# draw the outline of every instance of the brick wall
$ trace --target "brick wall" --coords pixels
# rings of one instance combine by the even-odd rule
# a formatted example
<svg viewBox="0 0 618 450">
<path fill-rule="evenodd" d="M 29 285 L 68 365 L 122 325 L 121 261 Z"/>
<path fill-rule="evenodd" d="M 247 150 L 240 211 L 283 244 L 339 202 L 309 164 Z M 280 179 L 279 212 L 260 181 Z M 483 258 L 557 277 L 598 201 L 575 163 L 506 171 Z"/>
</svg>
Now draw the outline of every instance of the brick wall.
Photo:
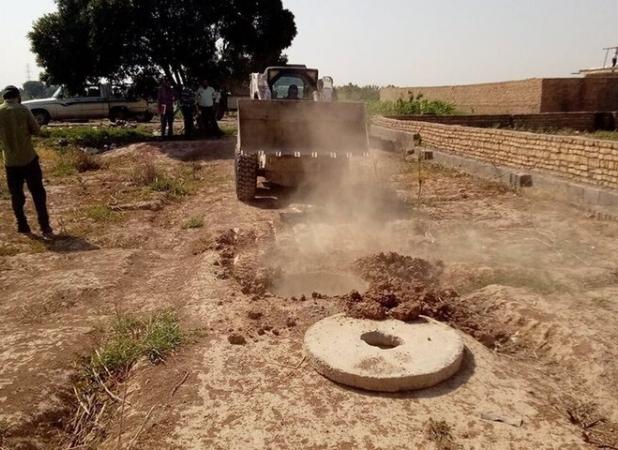
<svg viewBox="0 0 618 450">
<path fill-rule="evenodd" d="M 614 77 L 587 77 L 568 79 L 564 78 L 552 79 L 542 79 L 542 86 L 541 112 L 595 111 L 618 111 L 618 78 Z"/>
<path fill-rule="evenodd" d="M 380 92 L 381 100 L 409 99 L 410 95 L 422 94 L 426 99 L 445 101 L 455 105 L 461 112 L 469 114 L 532 114 L 546 112 L 611 111 L 618 111 L 618 77 L 588 77 L 578 78 L 534 79 L 496 83 L 432 87 L 383 88 Z"/>
<path fill-rule="evenodd" d="M 561 129 L 565 128 L 582 131 L 594 131 L 598 129 L 615 129 L 615 123 L 614 114 L 610 113 L 578 112 L 574 113 L 555 113 L 533 114 L 504 115 L 465 115 L 443 116 L 422 115 L 404 116 L 387 116 L 390 118 L 400 120 L 407 120 L 476 127 L 487 128 L 523 128 L 531 130 L 537 129 Z"/>
<path fill-rule="evenodd" d="M 380 92 L 380 97 L 383 101 L 409 98 L 411 94 L 415 95 L 422 94 L 426 99 L 444 101 L 455 105 L 460 112 L 471 114 L 525 114 L 541 112 L 542 79 L 530 79 L 526 80 L 468 85 L 432 87 L 383 88 Z"/>
<path fill-rule="evenodd" d="M 575 137 L 545 135 L 507 130 L 468 127 L 413 121 L 404 121 L 380 117 L 373 120 L 372 129 L 378 136 L 381 129 L 420 133 L 424 145 L 462 156 L 471 157 L 498 165 L 541 170 L 576 181 L 618 189 L 618 142 Z"/>
</svg>

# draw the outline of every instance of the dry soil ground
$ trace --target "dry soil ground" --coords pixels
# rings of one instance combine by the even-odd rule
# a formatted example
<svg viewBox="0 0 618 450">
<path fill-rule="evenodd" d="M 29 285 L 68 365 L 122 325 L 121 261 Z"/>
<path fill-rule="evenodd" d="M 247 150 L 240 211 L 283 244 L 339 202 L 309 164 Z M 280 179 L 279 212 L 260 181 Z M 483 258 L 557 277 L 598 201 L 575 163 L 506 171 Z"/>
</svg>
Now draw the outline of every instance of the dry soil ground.
<svg viewBox="0 0 618 450">
<path fill-rule="evenodd" d="M 53 225 L 64 235 L 51 244 L 15 235 L 6 194 L 0 198 L 0 439 L 1 448 L 62 448 L 67 438 L 66 426 L 78 406 L 72 388 L 77 359 L 97 346 L 98 329 L 119 313 L 144 314 L 165 309 L 176 310 L 184 330 L 194 330 L 183 346 L 162 364 L 138 363 L 113 394 L 124 401 L 109 401 L 107 419 L 97 424 L 101 440 L 89 444 L 90 448 L 193 449 L 544 449 L 617 448 L 618 326 L 618 224 L 589 217 L 585 212 L 542 198 L 532 198 L 453 172 L 427 166 L 421 169 L 422 187 L 419 197 L 418 166 L 376 151 L 370 159 L 355 162 L 355 170 L 343 186 L 291 192 L 262 189 L 262 197 L 251 206 L 236 201 L 233 186 L 233 141 L 135 144 L 103 155 L 104 168 L 79 175 L 49 176 L 48 188 Z M 305 363 L 302 347 L 303 332 L 317 320 L 344 310 L 346 292 L 355 282 L 354 261 L 387 250 L 443 263 L 442 282 L 457 290 L 468 307 L 476 337 L 464 334 L 467 352 L 463 370 L 452 379 L 430 390 L 390 395 L 374 394 L 339 386 L 318 375 Z M 150 164 L 182 186 L 181 192 L 157 192 L 139 183 L 135 168 Z M 53 156 L 43 155 L 47 173 L 52 174 Z M 305 291 L 326 294 L 301 298 L 299 284 Z"/>
</svg>

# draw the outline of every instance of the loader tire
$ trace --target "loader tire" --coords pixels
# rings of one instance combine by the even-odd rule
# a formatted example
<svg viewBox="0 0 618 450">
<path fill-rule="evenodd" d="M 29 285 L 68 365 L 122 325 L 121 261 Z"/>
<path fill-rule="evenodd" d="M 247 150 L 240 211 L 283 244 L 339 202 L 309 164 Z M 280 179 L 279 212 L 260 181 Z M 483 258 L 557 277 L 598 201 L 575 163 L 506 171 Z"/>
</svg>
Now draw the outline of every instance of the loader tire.
<svg viewBox="0 0 618 450">
<path fill-rule="evenodd" d="M 235 168 L 236 190 L 238 200 L 245 202 L 252 201 L 255 196 L 257 188 L 258 164 L 257 154 L 249 155 L 241 154 L 237 152 L 235 159 Z"/>
</svg>

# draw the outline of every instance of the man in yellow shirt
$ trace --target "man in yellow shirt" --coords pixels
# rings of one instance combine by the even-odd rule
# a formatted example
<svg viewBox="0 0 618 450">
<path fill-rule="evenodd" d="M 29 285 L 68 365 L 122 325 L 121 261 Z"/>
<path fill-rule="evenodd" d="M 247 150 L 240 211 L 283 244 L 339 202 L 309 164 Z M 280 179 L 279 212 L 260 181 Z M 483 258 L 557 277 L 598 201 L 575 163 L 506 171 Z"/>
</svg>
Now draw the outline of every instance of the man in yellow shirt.
<svg viewBox="0 0 618 450">
<path fill-rule="evenodd" d="M 1 92 L 4 102 L 0 107 L 0 140 L 6 173 L 8 187 L 11 197 L 12 206 L 17 222 L 17 229 L 19 233 L 30 234 L 31 230 L 24 212 L 25 198 L 23 186 L 25 181 L 32 196 L 37 213 L 39 224 L 44 237 L 53 237 L 53 232 L 50 226 L 46 203 L 46 192 L 43 185 L 42 174 L 38 156 L 34 150 L 32 143 L 31 136 L 40 132 L 39 125 L 28 108 L 21 104 L 21 98 L 19 90 L 13 86 L 8 86 Z"/>
</svg>

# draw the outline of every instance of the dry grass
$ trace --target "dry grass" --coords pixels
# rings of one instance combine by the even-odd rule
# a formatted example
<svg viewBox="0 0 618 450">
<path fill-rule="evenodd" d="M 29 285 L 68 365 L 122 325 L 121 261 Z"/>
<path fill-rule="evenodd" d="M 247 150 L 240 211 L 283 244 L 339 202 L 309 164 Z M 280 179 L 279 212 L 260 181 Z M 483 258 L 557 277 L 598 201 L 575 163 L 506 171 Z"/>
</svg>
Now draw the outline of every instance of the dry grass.
<svg viewBox="0 0 618 450">
<path fill-rule="evenodd" d="M 159 178 L 160 174 L 156 166 L 152 157 L 147 157 L 142 160 L 135 161 L 130 177 L 131 181 L 138 186 L 148 186 L 155 182 Z"/>
<path fill-rule="evenodd" d="M 451 428 L 449 424 L 443 420 L 437 421 L 432 418 L 430 418 L 425 427 L 425 434 L 428 439 L 433 442 L 437 450 L 456 450 L 461 447 L 455 443 L 451 432 Z"/>
<path fill-rule="evenodd" d="M 97 170 L 101 169 L 102 165 L 99 158 L 95 155 L 90 154 L 79 150 L 72 151 L 73 164 L 76 170 L 80 173 Z"/>
<path fill-rule="evenodd" d="M 584 399 L 580 396 L 574 396 L 566 398 L 566 411 L 569 419 L 572 424 L 578 426 L 581 430 L 582 436 L 585 442 L 601 449 L 618 449 L 618 425 L 612 423 L 599 412 L 597 405 L 593 402 Z"/>
<path fill-rule="evenodd" d="M 0 257 L 7 257 L 14 256 L 20 253 L 20 249 L 18 247 L 8 244 L 2 244 L 0 247 Z"/>
<path fill-rule="evenodd" d="M 0 168 L 0 200 L 9 200 L 10 196 L 6 180 L 6 175 L 4 170 Z"/>
<path fill-rule="evenodd" d="M 4 419 L 0 420 L 0 449 L 4 450 L 4 443 L 5 437 L 8 433 L 10 428 L 8 422 L 7 423 Z"/>
<path fill-rule="evenodd" d="M 154 192 L 158 192 L 165 193 L 168 197 L 175 198 L 183 197 L 189 193 L 189 189 L 184 179 L 180 178 L 172 178 L 162 175 L 157 177 L 150 187 Z"/>
<path fill-rule="evenodd" d="M 191 217 L 188 221 L 183 224 L 182 228 L 185 229 L 194 229 L 201 228 L 204 226 L 204 222 L 203 218 L 199 217 Z"/>
<path fill-rule="evenodd" d="M 179 198 L 189 194 L 190 186 L 199 170 L 192 168 L 181 173 L 177 176 L 170 176 L 157 168 L 152 157 L 146 157 L 145 159 L 136 161 L 129 178 L 136 186 L 146 186 L 152 191 L 166 194 L 169 198 Z"/>
<path fill-rule="evenodd" d="M 144 319 L 129 316 L 117 315 L 107 330 L 99 346 L 90 356 L 82 361 L 82 370 L 75 383 L 73 390 L 75 398 L 75 413 L 68 426 L 67 448 L 96 448 L 100 439 L 105 436 L 105 424 L 119 412 L 122 418 L 126 403 L 126 386 L 123 394 L 119 391 L 130 370 L 142 357 L 155 364 L 160 363 L 183 342 L 183 335 L 177 318 L 174 313 L 168 311 L 154 314 Z M 119 436 L 119 448 L 124 448 Z"/>
<path fill-rule="evenodd" d="M 77 148 L 68 148 L 57 150 L 42 143 L 37 146 L 37 152 L 45 168 L 49 169 L 49 173 L 56 177 L 62 178 L 85 172 L 98 170 L 104 167 L 98 156 L 87 153 Z"/>
<path fill-rule="evenodd" d="M 99 205 L 90 206 L 84 209 L 84 214 L 90 219 L 96 222 L 102 222 L 107 223 L 114 222 L 118 221 L 121 217 L 120 213 L 114 212 L 108 205 Z"/>
<path fill-rule="evenodd" d="M 611 310 L 612 302 L 610 298 L 604 297 L 594 297 L 591 301 L 592 304 L 599 308 L 606 310 Z"/>
</svg>

